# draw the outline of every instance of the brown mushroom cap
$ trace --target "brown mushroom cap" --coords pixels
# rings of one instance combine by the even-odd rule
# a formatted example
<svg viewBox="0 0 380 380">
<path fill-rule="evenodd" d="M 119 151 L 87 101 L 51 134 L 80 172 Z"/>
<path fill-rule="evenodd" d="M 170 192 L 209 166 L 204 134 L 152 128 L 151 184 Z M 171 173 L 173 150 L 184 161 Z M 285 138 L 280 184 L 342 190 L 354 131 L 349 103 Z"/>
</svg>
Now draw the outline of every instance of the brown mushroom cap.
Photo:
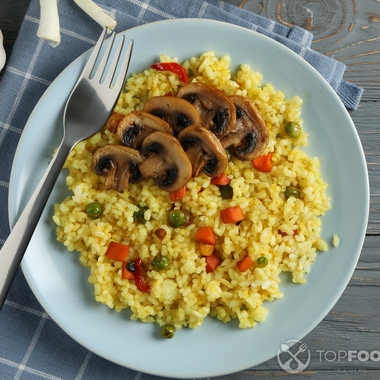
<svg viewBox="0 0 380 380">
<path fill-rule="evenodd" d="M 158 130 L 171 134 L 172 131 L 169 125 L 163 120 L 149 113 L 141 111 L 132 111 L 120 121 L 117 130 L 117 137 L 124 145 L 136 149 L 140 149 L 141 146 L 144 139 L 151 133 Z"/>
<path fill-rule="evenodd" d="M 183 86 L 177 93 L 177 97 L 184 99 L 194 105 L 200 115 L 201 119 L 200 125 L 210 130 L 219 138 L 226 136 L 235 124 L 236 118 L 236 113 L 235 106 L 223 92 L 212 86 L 199 82 Z"/>
<path fill-rule="evenodd" d="M 192 175 L 195 177 L 199 175 L 202 171 L 207 175 L 211 177 L 217 176 L 223 173 L 227 167 L 228 163 L 228 158 L 225 150 L 216 136 L 211 131 L 199 126 L 190 126 L 182 131 L 177 137 L 188 157 L 192 165 L 193 171 Z"/>
<path fill-rule="evenodd" d="M 139 166 L 139 170 L 144 178 L 153 178 L 156 184 L 162 189 L 168 191 L 175 191 L 186 185 L 191 177 L 192 171 L 192 166 L 187 156 L 177 139 L 173 136 L 164 132 L 158 131 L 152 133 L 144 139 L 141 147 L 142 153 L 146 158 Z"/>
<path fill-rule="evenodd" d="M 150 113 L 166 121 L 174 131 L 174 134 L 177 134 L 190 125 L 200 125 L 200 116 L 196 108 L 189 102 L 183 99 L 172 96 L 157 96 L 148 100 L 144 106 L 143 111 Z"/>
<path fill-rule="evenodd" d="M 134 183 L 140 182 L 143 179 L 138 168 L 138 166 L 144 159 L 140 152 L 129 147 L 118 145 L 109 144 L 95 150 L 93 157 L 93 170 L 99 175 L 106 175 L 105 186 L 106 190 L 115 189 L 120 192 L 124 192 L 128 186 L 129 182 Z"/>
<path fill-rule="evenodd" d="M 125 116 L 125 115 L 115 112 L 113 112 L 107 121 L 106 126 L 107 129 L 112 133 L 116 133 L 118 126 L 121 121 Z"/>
<path fill-rule="evenodd" d="M 230 96 L 230 100 L 234 103 L 236 110 L 236 122 L 234 127 L 227 136 L 221 139 L 221 143 L 224 148 L 228 148 L 235 157 L 241 160 L 250 160 L 262 154 L 268 144 L 269 138 L 267 127 L 260 113 L 257 109 L 252 101 L 240 96 Z"/>
</svg>

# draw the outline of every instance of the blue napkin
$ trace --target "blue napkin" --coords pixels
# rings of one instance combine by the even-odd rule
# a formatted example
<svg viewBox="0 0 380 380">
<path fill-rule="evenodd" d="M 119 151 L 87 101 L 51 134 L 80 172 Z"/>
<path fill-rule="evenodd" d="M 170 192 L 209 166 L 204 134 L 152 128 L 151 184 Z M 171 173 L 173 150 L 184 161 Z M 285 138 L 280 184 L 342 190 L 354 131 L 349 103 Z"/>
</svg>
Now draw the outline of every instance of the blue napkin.
<svg viewBox="0 0 380 380">
<path fill-rule="evenodd" d="M 62 0 L 58 1 L 62 41 L 60 45 L 53 49 L 48 43 L 38 39 L 36 35 L 39 21 L 39 0 L 32 0 L 12 53 L 8 60 L 4 75 L 0 83 L 0 213 L 2 217 L 0 227 L 0 245 L 3 245 L 9 233 L 7 201 L 10 170 L 18 141 L 29 116 L 42 94 L 61 71 L 77 57 L 92 46 L 99 36 L 101 28 L 70 0 Z M 39 304 L 30 290 L 20 269 L 11 288 L 5 304 L 0 314 L 0 378 L 55 379 L 138 379 L 145 380 L 158 378 L 154 376 L 136 372 L 109 362 L 88 351 L 70 338 L 53 322 Z M 299 27 L 290 28 L 224 2 L 216 0 L 194 0 L 190 1 L 164 0 L 151 0 L 147 2 L 136 0 L 97 0 L 97 3 L 115 16 L 118 23 L 117 30 L 120 31 L 146 23 L 164 19 L 183 18 L 205 18 L 229 22 L 264 34 L 287 46 L 301 56 L 318 70 L 338 94 L 347 108 L 356 109 L 359 104 L 363 89 L 343 79 L 345 65 L 310 49 L 312 34 Z"/>
</svg>

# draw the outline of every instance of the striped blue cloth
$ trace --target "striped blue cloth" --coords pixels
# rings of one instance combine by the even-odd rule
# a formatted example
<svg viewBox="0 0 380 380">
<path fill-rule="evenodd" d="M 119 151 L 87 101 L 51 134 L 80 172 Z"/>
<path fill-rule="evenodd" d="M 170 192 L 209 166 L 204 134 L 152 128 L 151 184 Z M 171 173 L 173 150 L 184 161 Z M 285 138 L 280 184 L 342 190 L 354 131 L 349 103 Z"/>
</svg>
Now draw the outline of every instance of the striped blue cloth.
<svg viewBox="0 0 380 380">
<path fill-rule="evenodd" d="M 8 60 L 4 75 L 0 83 L 0 213 L 1 217 L 0 234 L 0 245 L 3 245 L 9 233 L 7 204 L 10 170 L 18 141 L 29 116 L 42 94 L 62 70 L 71 62 L 94 44 L 100 34 L 100 27 L 78 8 L 72 0 L 58 0 L 62 40 L 60 45 L 54 49 L 36 36 L 39 22 L 39 0 L 31 0 L 30 6 L 25 17 L 11 56 Z M 5 305 L 0 313 L 0 379 L 136 379 L 145 380 L 158 378 L 154 376 L 136 372 L 109 362 L 88 351 L 66 335 L 44 311 L 31 292 L 20 269 L 10 289 Z M 346 67 L 334 59 L 326 57 L 311 49 L 312 34 L 299 27 L 290 28 L 219 0 L 195 0 L 189 1 L 161 0 L 96 0 L 102 6 L 117 17 L 119 31 L 157 20 L 179 18 L 200 18 L 220 20 L 239 25 L 266 35 L 285 45 L 300 55 L 318 70 L 338 94 L 347 108 L 356 109 L 359 104 L 363 89 L 342 79 Z"/>
</svg>

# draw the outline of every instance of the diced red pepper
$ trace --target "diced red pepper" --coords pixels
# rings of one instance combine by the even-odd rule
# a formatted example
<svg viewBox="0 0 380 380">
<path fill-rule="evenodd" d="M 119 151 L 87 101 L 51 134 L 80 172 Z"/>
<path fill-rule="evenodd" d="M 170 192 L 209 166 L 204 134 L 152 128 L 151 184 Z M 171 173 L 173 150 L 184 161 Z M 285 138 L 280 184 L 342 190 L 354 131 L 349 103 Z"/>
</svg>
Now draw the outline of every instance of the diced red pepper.
<svg viewBox="0 0 380 380">
<path fill-rule="evenodd" d="M 133 272 L 129 271 L 127 268 L 127 263 L 123 263 L 122 270 L 122 279 L 126 279 L 130 280 L 134 279 L 134 275 Z"/>
<path fill-rule="evenodd" d="M 209 255 L 211 256 L 207 256 L 205 257 L 206 265 L 206 272 L 209 273 L 215 270 L 220 264 L 222 260 L 217 256 L 214 254 Z"/>
<path fill-rule="evenodd" d="M 220 215 L 223 222 L 224 223 L 236 223 L 241 221 L 244 219 L 244 215 L 242 209 L 238 206 L 233 206 L 235 207 L 230 207 L 222 210 L 220 211 Z"/>
<path fill-rule="evenodd" d="M 158 63 L 151 65 L 151 69 L 152 68 L 159 71 L 169 71 L 174 73 L 178 75 L 179 80 L 185 83 L 186 84 L 189 82 L 187 73 L 184 67 L 183 67 L 179 64 L 175 62 L 160 62 L 162 63 Z"/>
<path fill-rule="evenodd" d="M 223 186 L 228 185 L 231 181 L 231 180 L 226 174 L 222 174 L 218 176 L 212 178 L 210 182 L 211 184 Z"/>
<path fill-rule="evenodd" d="M 253 167 L 258 171 L 266 173 L 271 172 L 272 168 L 272 162 L 271 158 L 272 156 L 270 152 L 267 155 L 256 157 L 252 162 Z"/>
<path fill-rule="evenodd" d="M 195 236 L 198 242 L 211 245 L 215 245 L 216 244 L 216 240 L 215 235 L 211 227 L 207 226 L 201 226 L 197 231 Z"/>
<path fill-rule="evenodd" d="M 135 283 L 138 289 L 142 292 L 150 292 L 151 288 L 146 282 L 145 279 L 142 267 L 142 262 L 141 258 L 137 258 L 136 260 L 135 258 L 135 271 L 133 272 Z"/>
<path fill-rule="evenodd" d="M 108 257 L 116 261 L 119 261 L 124 262 L 128 255 L 130 250 L 130 247 L 124 244 L 116 242 L 111 242 L 109 245 L 105 254 Z"/>
<path fill-rule="evenodd" d="M 238 269 L 240 272 L 244 272 L 249 269 L 249 268 L 253 263 L 253 261 L 251 257 L 247 255 L 244 258 L 237 262 L 237 265 Z"/>
<path fill-rule="evenodd" d="M 183 186 L 183 187 L 176 191 L 172 191 L 169 193 L 171 201 L 174 202 L 178 201 L 182 199 L 186 196 L 186 186 Z"/>
</svg>

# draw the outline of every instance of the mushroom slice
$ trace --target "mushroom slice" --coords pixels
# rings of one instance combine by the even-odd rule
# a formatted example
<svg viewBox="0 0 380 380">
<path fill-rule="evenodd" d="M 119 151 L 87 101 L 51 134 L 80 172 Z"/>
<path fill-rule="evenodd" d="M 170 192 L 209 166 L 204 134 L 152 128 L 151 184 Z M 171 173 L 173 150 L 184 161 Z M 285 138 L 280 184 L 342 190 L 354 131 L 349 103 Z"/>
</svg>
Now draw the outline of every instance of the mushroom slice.
<svg viewBox="0 0 380 380">
<path fill-rule="evenodd" d="M 217 176 L 223 173 L 227 167 L 228 163 L 228 158 L 225 150 L 216 136 L 211 131 L 199 126 L 190 126 L 182 131 L 177 137 L 188 157 L 192 165 L 193 170 L 192 175 L 195 177 L 199 175 L 202 171 L 207 175 L 211 177 Z"/>
<path fill-rule="evenodd" d="M 200 125 L 200 116 L 196 108 L 186 100 L 171 96 L 157 96 L 148 100 L 144 106 L 143 111 L 150 113 L 164 120 L 172 127 L 174 134 L 178 134 L 185 128 L 191 125 Z"/>
<path fill-rule="evenodd" d="M 163 120 L 149 113 L 135 110 L 126 115 L 119 124 L 117 130 L 117 136 L 120 141 L 126 146 L 131 147 L 135 149 L 140 149 L 142 143 L 145 138 L 151 133 L 158 130 L 171 134 L 173 133 L 169 125 Z"/>
<path fill-rule="evenodd" d="M 257 109 L 252 101 L 241 96 L 231 96 L 230 98 L 236 108 L 236 123 L 232 131 L 225 137 L 221 141 L 222 147 L 231 149 L 231 153 L 237 158 L 241 160 L 250 160 L 260 155 L 264 151 L 268 144 L 269 138 L 267 127 L 260 113 Z"/>
<path fill-rule="evenodd" d="M 235 124 L 236 118 L 236 113 L 235 106 L 223 92 L 212 86 L 199 82 L 183 86 L 177 93 L 177 97 L 182 98 L 194 105 L 200 115 L 201 119 L 200 125 L 210 130 L 219 138 L 226 136 Z"/>
<path fill-rule="evenodd" d="M 177 139 L 168 133 L 157 131 L 146 137 L 142 145 L 142 153 L 146 158 L 139 166 L 140 172 L 144 178 L 152 178 L 161 189 L 168 191 L 175 191 L 186 185 L 191 177 L 192 171 L 191 164 L 186 154 Z"/>
<path fill-rule="evenodd" d="M 139 170 L 138 166 L 144 159 L 140 152 L 132 148 L 118 145 L 109 144 L 99 148 L 94 152 L 93 159 L 93 170 L 99 175 L 106 175 L 105 186 L 106 190 L 115 189 L 120 192 L 124 192 L 129 183 L 136 183 L 142 181 L 142 177 Z"/>
<path fill-rule="evenodd" d="M 121 121 L 125 116 L 125 115 L 115 112 L 113 112 L 107 121 L 106 126 L 107 129 L 112 133 L 116 133 L 118 126 Z"/>
</svg>

